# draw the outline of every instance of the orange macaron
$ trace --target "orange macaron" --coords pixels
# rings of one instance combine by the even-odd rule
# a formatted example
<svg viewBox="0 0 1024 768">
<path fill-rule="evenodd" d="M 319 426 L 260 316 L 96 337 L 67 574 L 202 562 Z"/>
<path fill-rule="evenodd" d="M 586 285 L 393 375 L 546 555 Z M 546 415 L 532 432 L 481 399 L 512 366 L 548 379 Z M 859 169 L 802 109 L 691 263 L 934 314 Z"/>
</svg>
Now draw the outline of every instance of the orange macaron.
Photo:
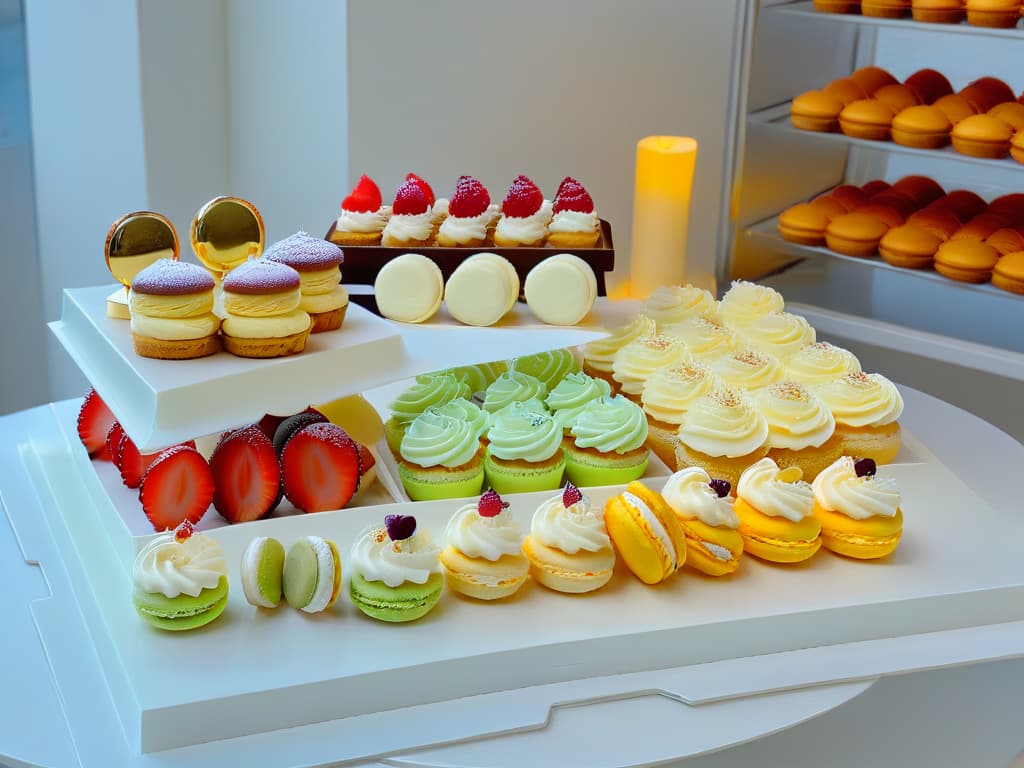
<svg viewBox="0 0 1024 768">
<path fill-rule="evenodd" d="M 837 79 L 828 84 L 823 90 L 841 101 L 844 106 L 854 101 L 868 97 L 868 93 L 855 81 L 851 78 L 847 77 Z"/>
<path fill-rule="evenodd" d="M 971 283 L 984 283 L 990 280 L 993 270 L 1000 258 L 1000 254 L 991 246 L 981 241 L 967 240 L 951 240 L 942 244 L 935 254 L 934 263 L 936 271 L 953 280 Z"/>
<path fill-rule="evenodd" d="M 848 212 L 856 210 L 860 206 L 867 204 L 869 200 L 870 195 L 864 191 L 859 187 L 849 184 L 844 184 L 833 189 L 827 196 L 836 200 L 845 207 Z"/>
<path fill-rule="evenodd" d="M 914 92 L 904 84 L 894 83 L 880 88 L 872 94 L 873 98 L 885 104 L 896 114 L 907 108 L 920 105 L 920 101 Z"/>
<path fill-rule="evenodd" d="M 1015 100 L 1015 95 L 1007 83 L 998 78 L 988 76 L 977 79 L 961 90 L 960 95 L 979 113 L 983 113 L 1001 103 Z"/>
<path fill-rule="evenodd" d="M 962 222 L 951 209 L 929 206 L 911 215 L 907 220 L 906 224 L 914 224 L 924 228 L 934 233 L 944 241 L 949 239 L 961 226 Z"/>
<path fill-rule="evenodd" d="M 931 105 L 942 112 L 953 125 L 970 116 L 977 114 L 977 110 L 960 94 L 954 93 L 943 96 L 938 99 Z"/>
<path fill-rule="evenodd" d="M 870 98 L 855 101 L 845 106 L 839 115 L 838 122 L 840 129 L 845 135 L 855 138 L 870 140 L 884 141 L 890 139 L 890 129 L 894 116 L 893 110 L 881 102 Z"/>
<path fill-rule="evenodd" d="M 873 94 L 877 90 L 887 85 L 898 83 L 897 79 L 884 69 L 876 66 L 865 66 L 853 72 L 849 77 L 855 82 L 869 95 Z"/>
<path fill-rule="evenodd" d="M 804 245 L 817 246 L 824 244 L 824 232 L 831 219 L 824 211 L 810 203 L 801 203 L 790 207 L 780 213 L 778 220 L 778 230 L 784 240 Z"/>
<path fill-rule="evenodd" d="M 834 197 L 830 194 L 826 194 L 814 199 L 810 204 L 825 214 L 829 220 L 845 213 L 849 212 L 850 209 L 839 200 Z"/>
<path fill-rule="evenodd" d="M 926 68 L 913 73 L 904 81 L 904 85 L 915 94 L 920 104 L 930 105 L 942 97 L 953 93 L 953 89 L 947 78 L 936 70 Z"/>
<path fill-rule="evenodd" d="M 1011 141 L 1015 132 L 1012 126 L 1001 119 L 984 114 L 979 114 L 964 119 L 954 126 L 951 134 L 953 147 L 959 153 L 974 157 L 996 159 L 1004 157 L 1009 153 Z"/>
<path fill-rule="evenodd" d="M 998 104 L 987 111 L 989 116 L 998 118 L 1009 124 L 1017 131 L 1024 129 L 1024 104 L 1014 101 L 1009 101 Z"/>
<path fill-rule="evenodd" d="M 1006 227 L 996 231 L 986 238 L 985 242 L 992 247 L 1002 256 L 1020 251 L 1024 251 L 1024 235 L 1017 229 Z"/>
<path fill-rule="evenodd" d="M 790 111 L 790 120 L 794 127 L 803 130 L 822 132 L 836 131 L 838 126 L 837 119 L 844 105 L 840 99 L 826 91 L 814 90 L 800 94 L 792 100 Z"/>
<path fill-rule="evenodd" d="M 993 269 L 991 279 L 994 286 L 1003 290 L 1018 294 L 1024 295 L 1024 250 L 1007 254 L 1001 257 Z"/>
<path fill-rule="evenodd" d="M 854 212 L 833 219 L 825 229 L 825 240 L 829 249 L 841 254 L 859 257 L 870 257 L 877 254 L 879 242 L 890 227 L 879 218 L 873 215 Z"/>
<path fill-rule="evenodd" d="M 879 244 L 879 253 L 886 262 L 898 267 L 917 269 L 931 267 L 934 255 L 944 240 L 931 230 L 917 224 L 905 224 L 889 230 L 882 238 Z"/>
<path fill-rule="evenodd" d="M 966 12 L 968 23 L 974 26 L 994 28 L 1011 28 L 1015 26 L 1021 14 L 1021 4 L 1019 0 L 966 0 Z"/>
<path fill-rule="evenodd" d="M 1011 140 L 1010 150 L 1009 151 L 1012 158 L 1019 163 L 1024 164 L 1024 129 L 1017 131 Z"/>
<path fill-rule="evenodd" d="M 912 16 L 915 21 L 933 23 L 958 23 L 964 19 L 965 12 L 962 0 L 912 0 Z"/>
<path fill-rule="evenodd" d="M 983 241 L 998 230 L 1006 226 L 1009 222 L 1005 217 L 986 211 L 973 217 L 951 236 L 950 240 L 972 240 Z"/>
<path fill-rule="evenodd" d="M 894 142 L 903 146 L 921 149 L 938 149 L 949 143 L 953 124 L 942 110 L 935 106 L 918 105 L 904 109 L 894 117 L 891 127 L 891 137 Z"/>
</svg>

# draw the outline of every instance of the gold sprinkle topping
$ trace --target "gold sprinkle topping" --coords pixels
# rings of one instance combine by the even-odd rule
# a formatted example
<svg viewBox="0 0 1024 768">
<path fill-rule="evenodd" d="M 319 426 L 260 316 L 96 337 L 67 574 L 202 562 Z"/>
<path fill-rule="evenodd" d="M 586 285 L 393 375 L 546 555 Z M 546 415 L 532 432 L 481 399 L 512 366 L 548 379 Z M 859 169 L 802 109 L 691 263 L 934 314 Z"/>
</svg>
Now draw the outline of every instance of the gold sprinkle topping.
<svg viewBox="0 0 1024 768">
<path fill-rule="evenodd" d="M 683 382 L 692 382 L 706 377 L 708 373 L 707 367 L 697 362 L 687 362 L 667 369 L 665 375 L 672 380 Z"/>
<path fill-rule="evenodd" d="M 789 381 L 774 384 L 769 387 L 770 394 L 776 398 L 794 401 L 807 401 L 809 397 L 808 393 L 799 383 Z"/>
<path fill-rule="evenodd" d="M 873 386 L 873 381 L 867 373 L 861 372 L 852 372 L 847 374 L 845 378 L 849 381 L 850 384 L 861 387 L 868 387 Z"/>
<path fill-rule="evenodd" d="M 661 350 L 667 350 L 675 344 L 674 340 L 661 334 L 654 334 L 644 338 L 644 344 L 652 349 Z"/>
<path fill-rule="evenodd" d="M 386 529 L 381 528 L 376 530 L 371 534 L 374 541 L 379 544 L 384 542 L 388 537 Z"/>
<path fill-rule="evenodd" d="M 768 360 L 766 356 L 753 350 L 746 350 L 734 354 L 733 358 L 742 364 L 757 368 L 761 368 L 768 365 Z"/>
<path fill-rule="evenodd" d="M 816 342 L 808 346 L 812 349 L 817 351 L 824 352 L 830 351 L 833 347 L 829 342 L 821 341 L 820 342 Z"/>
<path fill-rule="evenodd" d="M 740 394 L 732 389 L 724 388 L 714 392 L 711 396 L 716 402 L 724 407 L 738 407 L 742 404 L 743 400 Z"/>
</svg>

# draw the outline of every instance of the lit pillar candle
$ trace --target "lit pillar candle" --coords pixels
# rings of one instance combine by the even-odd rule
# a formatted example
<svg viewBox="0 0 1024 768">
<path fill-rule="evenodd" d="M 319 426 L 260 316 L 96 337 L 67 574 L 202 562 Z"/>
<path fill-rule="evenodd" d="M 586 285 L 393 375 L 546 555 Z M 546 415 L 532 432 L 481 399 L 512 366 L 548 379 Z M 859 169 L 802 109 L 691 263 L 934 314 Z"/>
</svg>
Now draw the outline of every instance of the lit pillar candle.
<svg viewBox="0 0 1024 768">
<path fill-rule="evenodd" d="M 689 209 L 693 177 L 697 152 L 697 141 L 691 137 L 651 136 L 638 141 L 637 148 L 631 254 L 630 259 L 630 292 L 633 297 L 645 298 L 658 286 L 684 283 Z"/>
</svg>

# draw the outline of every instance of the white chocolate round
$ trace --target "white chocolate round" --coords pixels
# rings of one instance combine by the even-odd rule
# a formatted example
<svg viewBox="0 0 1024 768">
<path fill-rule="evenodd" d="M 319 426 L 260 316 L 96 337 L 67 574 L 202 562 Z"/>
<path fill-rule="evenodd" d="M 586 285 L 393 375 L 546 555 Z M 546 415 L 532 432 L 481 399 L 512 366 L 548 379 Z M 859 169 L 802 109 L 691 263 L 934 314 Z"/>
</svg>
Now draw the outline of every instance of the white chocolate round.
<svg viewBox="0 0 1024 768">
<path fill-rule="evenodd" d="M 563 253 L 546 258 L 534 267 L 527 276 L 524 289 L 527 304 L 534 315 L 543 322 L 555 325 L 576 325 L 587 315 L 596 300 L 597 292 L 596 278 L 590 266 L 583 260 L 571 254 Z"/>
<path fill-rule="evenodd" d="M 373 287 L 378 308 L 383 316 L 399 322 L 418 323 L 428 320 L 435 314 L 441 305 L 444 283 L 442 272 L 432 260 L 420 254 L 408 253 L 399 256 L 385 264 L 378 273 Z"/>
<path fill-rule="evenodd" d="M 474 326 L 490 326 L 502 319 L 514 303 L 518 290 L 518 277 L 501 263 L 506 260 L 490 254 L 479 254 L 464 261 L 451 275 L 445 287 L 445 302 L 449 312 L 457 321 Z"/>
</svg>

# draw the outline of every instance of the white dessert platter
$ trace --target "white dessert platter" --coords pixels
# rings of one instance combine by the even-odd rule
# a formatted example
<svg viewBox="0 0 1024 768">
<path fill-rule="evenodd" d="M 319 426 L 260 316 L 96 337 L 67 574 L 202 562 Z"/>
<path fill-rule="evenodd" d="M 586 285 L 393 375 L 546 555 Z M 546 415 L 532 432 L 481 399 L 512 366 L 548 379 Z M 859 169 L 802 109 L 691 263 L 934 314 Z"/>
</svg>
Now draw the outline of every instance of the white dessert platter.
<svg viewBox="0 0 1024 768">
<path fill-rule="evenodd" d="M 106 316 L 106 301 L 112 286 L 64 290 L 61 320 L 49 324 L 52 331 L 110 408 L 141 451 L 148 452 L 193 438 L 259 420 L 265 413 L 292 414 L 309 405 L 368 390 L 375 386 L 444 367 L 476 363 L 499 357 L 514 357 L 560 347 L 574 346 L 601 337 L 612 306 L 604 302 L 607 312 L 593 311 L 584 324 L 566 327 L 547 326 L 535 320 L 524 305 L 518 305 L 497 327 L 477 328 L 444 321 L 444 315 L 424 327 L 384 320 L 351 301 L 343 326 L 337 331 L 310 335 L 305 353 L 271 360 L 240 359 L 225 352 L 194 360 L 176 361 L 147 359 L 134 354 L 128 321 Z M 370 287 L 348 286 L 354 294 L 365 293 Z"/>
</svg>

